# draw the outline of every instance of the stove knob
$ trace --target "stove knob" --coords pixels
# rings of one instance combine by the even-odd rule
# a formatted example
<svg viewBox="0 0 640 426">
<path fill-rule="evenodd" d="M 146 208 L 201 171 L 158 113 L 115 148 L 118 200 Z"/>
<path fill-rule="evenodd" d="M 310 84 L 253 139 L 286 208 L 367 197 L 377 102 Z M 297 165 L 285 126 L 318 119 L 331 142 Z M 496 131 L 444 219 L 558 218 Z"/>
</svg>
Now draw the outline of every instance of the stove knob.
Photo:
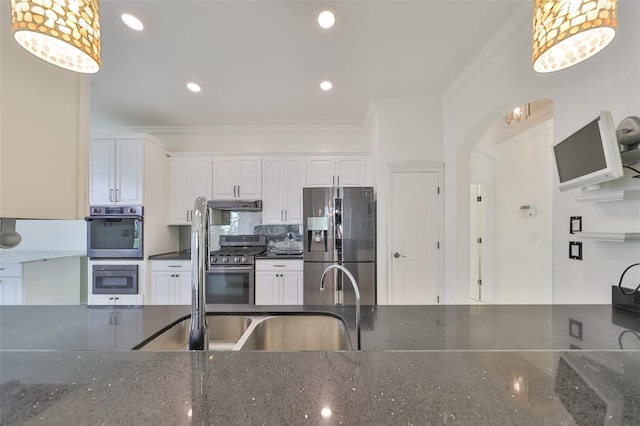
<svg viewBox="0 0 640 426">
<path fill-rule="evenodd" d="M 240 262 L 240 257 L 236 256 L 234 260 L 236 263 Z"/>
<path fill-rule="evenodd" d="M 224 263 L 228 263 L 229 259 L 228 257 L 223 257 L 223 259 L 222 259 Z"/>
<path fill-rule="evenodd" d="M 246 262 L 247 262 L 247 258 L 243 256 L 241 260 L 243 263 Z"/>
<path fill-rule="evenodd" d="M 213 264 L 214 263 L 218 261 L 218 259 L 219 258 L 215 257 L 213 258 L 212 259 Z"/>
</svg>

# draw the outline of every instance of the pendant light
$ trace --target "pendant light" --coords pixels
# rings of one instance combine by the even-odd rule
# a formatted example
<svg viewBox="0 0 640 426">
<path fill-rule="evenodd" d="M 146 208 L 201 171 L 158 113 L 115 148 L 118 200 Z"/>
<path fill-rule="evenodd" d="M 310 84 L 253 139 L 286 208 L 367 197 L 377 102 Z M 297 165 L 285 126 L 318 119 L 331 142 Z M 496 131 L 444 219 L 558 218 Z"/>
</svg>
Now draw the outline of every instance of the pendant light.
<svg viewBox="0 0 640 426">
<path fill-rule="evenodd" d="M 617 26 L 617 0 L 535 0 L 533 14 L 532 61 L 534 70 L 541 73 L 558 71 L 576 64 L 594 55 L 604 48 L 613 40 Z"/>
<path fill-rule="evenodd" d="M 38 57 L 54 65 L 73 71 L 83 73 L 94 73 L 98 71 L 100 66 L 100 32 L 98 0 L 11 0 L 12 22 L 12 31 L 17 42 L 28 51 Z"/>
</svg>

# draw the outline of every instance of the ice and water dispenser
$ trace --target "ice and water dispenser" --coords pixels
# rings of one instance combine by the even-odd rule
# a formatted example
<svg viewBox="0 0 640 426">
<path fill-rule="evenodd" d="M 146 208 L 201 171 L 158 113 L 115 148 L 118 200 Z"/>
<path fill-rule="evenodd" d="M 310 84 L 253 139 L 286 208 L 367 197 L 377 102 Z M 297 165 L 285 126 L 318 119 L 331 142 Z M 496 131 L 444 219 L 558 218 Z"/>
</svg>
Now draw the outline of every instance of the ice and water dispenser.
<svg viewBox="0 0 640 426">
<path fill-rule="evenodd" d="M 328 246 L 327 242 L 328 232 L 328 217 L 324 216 L 322 217 L 307 217 L 307 239 L 308 243 L 307 252 L 328 252 Z"/>
</svg>

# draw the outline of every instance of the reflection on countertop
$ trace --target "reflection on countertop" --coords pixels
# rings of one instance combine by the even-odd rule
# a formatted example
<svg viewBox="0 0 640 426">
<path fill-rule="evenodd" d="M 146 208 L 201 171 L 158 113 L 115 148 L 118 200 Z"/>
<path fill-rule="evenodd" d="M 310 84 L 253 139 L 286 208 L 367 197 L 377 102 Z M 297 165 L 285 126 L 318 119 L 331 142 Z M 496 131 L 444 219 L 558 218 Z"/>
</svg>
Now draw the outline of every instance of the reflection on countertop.
<svg viewBox="0 0 640 426">
<path fill-rule="evenodd" d="M 636 424 L 640 414 L 640 315 L 606 305 L 496 305 L 490 306 L 444 305 L 436 306 L 365 306 L 362 311 L 362 351 L 330 352 L 263 352 L 259 351 L 143 352 L 127 350 L 172 322 L 189 316 L 189 306 L 147 306 L 115 309 L 80 306 L 5 306 L 0 311 L 0 393 L 2 397 L 1 424 L 43 423 L 48 424 L 108 423 L 113 424 L 322 424 L 496 424 Z M 353 336 L 353 306 L 230 306 L 209 306 L 215 313 L 293 313 L 332 312 L 344 318 Z"/>
</svg>

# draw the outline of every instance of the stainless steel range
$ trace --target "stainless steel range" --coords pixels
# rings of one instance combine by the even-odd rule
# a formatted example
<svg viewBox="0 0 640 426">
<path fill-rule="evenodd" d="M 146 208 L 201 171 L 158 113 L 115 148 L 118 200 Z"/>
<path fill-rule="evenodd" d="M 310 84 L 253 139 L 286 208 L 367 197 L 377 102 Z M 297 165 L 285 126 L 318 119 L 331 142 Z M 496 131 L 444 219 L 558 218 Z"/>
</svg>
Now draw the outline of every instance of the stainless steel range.
<svg viewBox="0 0 640 426">
<path fill-rule="evenodd" d="M 267 247 L 266 235 L 221 235 L 220 240 L 221 249 L 210 254 L 210 265 L 206 275 L 205 288 L 207 304 L 255 304 L 255 257 L 265 252 Z"/>
</svg>

